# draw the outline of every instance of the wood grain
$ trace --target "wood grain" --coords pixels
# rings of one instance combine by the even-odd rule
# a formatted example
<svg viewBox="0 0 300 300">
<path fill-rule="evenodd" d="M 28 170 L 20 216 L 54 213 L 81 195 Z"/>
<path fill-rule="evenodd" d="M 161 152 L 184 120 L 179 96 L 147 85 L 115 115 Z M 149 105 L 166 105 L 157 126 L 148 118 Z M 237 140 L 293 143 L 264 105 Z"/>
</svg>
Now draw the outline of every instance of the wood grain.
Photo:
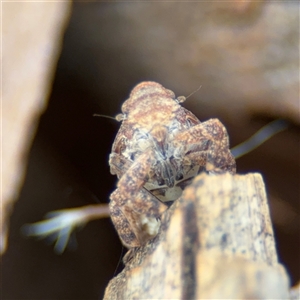
<svg viewBox="0 0 300 300">
<path fill-rule="evenodd" d="M 184 192 L 182 196 L 164 213 L 161 222 L 161 229 L 158 236 L 141 248 L 136 248 L 126 255 L 125 268 L 120 274 L 111 280 L 106 290 L 104 299 L 214 299 L 236 298 L 243 299 L 268 299 L 272 298 L 289 299 L 289 281 L 283 266 L 278 263 L 272 227 L 263 179 L 260 174 L 235 175 L 227 174 L 212 176 L 200 174 Z"/>
</svg>

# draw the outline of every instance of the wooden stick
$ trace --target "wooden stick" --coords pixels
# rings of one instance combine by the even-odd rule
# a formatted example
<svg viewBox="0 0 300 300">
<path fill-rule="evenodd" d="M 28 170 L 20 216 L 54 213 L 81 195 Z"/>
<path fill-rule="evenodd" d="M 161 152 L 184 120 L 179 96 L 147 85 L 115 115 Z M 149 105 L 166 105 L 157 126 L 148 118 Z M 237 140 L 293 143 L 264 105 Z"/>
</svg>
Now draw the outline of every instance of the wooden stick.
<svg viewBox="0 0 300 300">
<path fill-rule="evenodd" d="M 182 196 L 163 215 L 161 221 L 161 230 L 157 237 L 141 248 L 131 250 L 126 256 L 125 268 L 121 273 L 110 281 L 105 293 L 104 299 L 224 299 L 232 298 L 237 299 L 289 299 L 289 281 L 283 266 L 278 263 L 272 227 L 264 184 L 260 174 L 234 175 L 227 174 L 214 176 L 201 173 L 184 192 Z"/>
</svg>

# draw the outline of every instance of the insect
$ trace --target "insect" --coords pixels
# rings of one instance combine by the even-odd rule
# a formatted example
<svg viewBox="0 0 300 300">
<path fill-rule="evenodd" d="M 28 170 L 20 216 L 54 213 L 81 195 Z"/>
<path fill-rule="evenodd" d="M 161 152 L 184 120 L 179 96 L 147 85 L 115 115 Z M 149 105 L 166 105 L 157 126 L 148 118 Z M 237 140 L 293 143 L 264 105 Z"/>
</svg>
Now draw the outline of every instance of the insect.
<svg viewBox="0 0 300 300">
<path fill-rule="evenodd" d="M 202 123 L 189 111 L 179 104 L 186 99 L 182 97 L 176 98 L 173 92 L 154 82 L 142 82 L 133 89 L 128 100 L 122 105 L 122 112 L 116 119 L 123 122 L 113 144 L 109 162 L 112 174 L 116 174 L 119 179 L 116 190 L 111 194 L 110 211 L 112 220 L 124 245 L 129 248 L 141 246 L 156 235 L 159 229 L 159 217 L 168 208 L 166 204 L 174 201 L 180 196 L 183 190 L 197 174 L 203 171 L 213 174 L 228 172 L 234 174 L 236 169 L 235 159 L 230 151 L 227 131 L 218 119 L 211 119 Z"/>
<path fill-rule="evenodd" d="M 53 212 L 48 215 L 49 219 L 32 224 L 25 225 L 23 230 L 26 235 L 33 236 L 44 236 L 53 235 L 56 240 L 55 250 L 59 253 L 63 252 L 74 228 L 93 219 L 105 217 L 110 215 L 122 242 L 128 249 L 141 246 L 157 235 L 160 227 L 160 217 L 170 204 L 180 197 L 181 193 L 197 174 L 204 171 L 210 174 L 216 174 L 226 172 L 235 173 L 236 169 L 235 160 L 229 148 L 228 132 L 218 119 L 211 119 L 205 122 L 201 122 L 189 111 L 179 104 L 185 101 L 185 97 L 175 97 L 174 93 L 155 82 L 142 82 L 133 89 L 129 97 L 122 106 L 122 113 L 116 116 L 116 120 L 122 122 L 112 147 L 112 151 L 109 158 L 111 173 L 116 174 L 119 180 L 115 191 L 111 194 L 109 208 L 104 204 L 93 205 Z M 284 129 L 287 125 L 274 122 L 274 133 Z M 254 143 L 250 138 L 251 147 L 260 143 L 256 137 Z M 264 138 L 271 136 L 273 132 L 261 133 Z M 236 155 L 240 155 L 240 150 L 238 146 L 235 150 Z"/>
</svg>

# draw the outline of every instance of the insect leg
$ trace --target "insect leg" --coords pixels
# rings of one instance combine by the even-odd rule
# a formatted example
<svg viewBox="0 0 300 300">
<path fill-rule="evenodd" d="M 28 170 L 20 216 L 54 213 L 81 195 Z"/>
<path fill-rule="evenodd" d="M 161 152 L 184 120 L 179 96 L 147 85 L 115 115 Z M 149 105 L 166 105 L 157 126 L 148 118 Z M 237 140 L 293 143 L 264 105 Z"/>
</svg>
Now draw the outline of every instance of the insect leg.
<svg viewBox="0 0 300 300">
<path fill-rule="evenodd" d="M 122 242 L 127 248 L 139 247 L 145 244 L 150 239 L 156 236 L 160 227 L 159 217 L 168 207 L 159 201 L 150 193 L 146 189 L 141 189 L 132 199 L 128 199 L 124 205 L 119 205 L 119 203 L 123 201 L 122 198 L 121 191 L 118 189 L 111 194 L 110 211 L 110 215 Z"/>
</svg>

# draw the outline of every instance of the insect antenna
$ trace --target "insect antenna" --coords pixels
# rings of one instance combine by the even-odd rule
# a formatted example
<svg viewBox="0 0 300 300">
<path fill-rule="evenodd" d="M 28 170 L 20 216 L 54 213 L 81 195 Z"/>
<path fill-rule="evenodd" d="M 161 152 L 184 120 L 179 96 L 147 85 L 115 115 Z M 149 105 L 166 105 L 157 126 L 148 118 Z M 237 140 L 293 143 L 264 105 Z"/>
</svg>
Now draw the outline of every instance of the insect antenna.
<svg viewBox="0 0 300 300">
<path fill-rule="evenodd" d="M 187 99 L 197 92 L 201 89 L 202 85 L 201 84 L 198 88 L 189 95 L 185 98 Z"/>
<path fill-rule="evenodd" d="M 198 88 L 189 95 L 187 97 L 183 96 L 176 97 L 178 98 L 176 100 L 179 102 L 177 103 L 181 103 L 185 101 L 190 97 L 201 89 L 202 85 L 201 84 Z"/>
<path fill-rule="evenodd" d="M 116 118 L 110 116 L 99 114 L 93 114 L 94 117 L 102 117 L 115 120 L 116 121 L 117 121 Z"/>
</svg>

